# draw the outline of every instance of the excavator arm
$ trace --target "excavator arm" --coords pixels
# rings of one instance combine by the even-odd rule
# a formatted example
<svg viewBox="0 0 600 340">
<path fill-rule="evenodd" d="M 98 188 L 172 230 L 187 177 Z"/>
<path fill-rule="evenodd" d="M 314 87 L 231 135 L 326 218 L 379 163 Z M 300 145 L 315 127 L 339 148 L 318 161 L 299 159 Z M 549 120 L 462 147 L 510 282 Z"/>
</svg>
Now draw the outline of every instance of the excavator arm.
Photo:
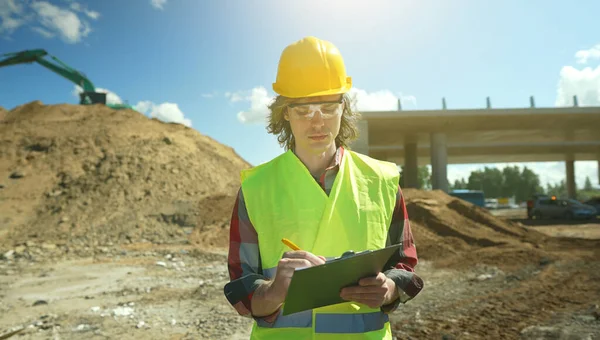
<svg viewBox="0 0 600 340">
<path fill-rule="evenodd" d="M 88 104 L 101 103 L 106 105 L 106 94 L 98 92 L 92 82 L 81 72 L 70 67 L 55 57 L 50 55 L 44 49 L 34 49 L 13 53 L 4 54 L 4 59 L 0 60 L 0 67 L 8 66 L 12 65 L 36 62 L 63 77 L 78 85 L 84 90 L 80 95 L 80 104 Z M 133 108 L 127 104 L 113 104 L 108 106 L 116 109 Z M 46 55 L 52 60 L 46 60 Z"/>
<path fill-rule="evenodd" d="M 0 61 L 0 67 L 24 63 L 31 63 L 36 62 L 41 65 L 82 87 L 84 92 L 95 92 L 95 87 L 91 81 L 82 73 L 68 66 L 57 58 L 49 55 L 45 50 L 39 49 L 34 50 L 28 50 L 20 52 L 5 54 L 6 59 Z M 43 58 L 48 55 L 55 63 L 51 62 Z"/>
</svg>

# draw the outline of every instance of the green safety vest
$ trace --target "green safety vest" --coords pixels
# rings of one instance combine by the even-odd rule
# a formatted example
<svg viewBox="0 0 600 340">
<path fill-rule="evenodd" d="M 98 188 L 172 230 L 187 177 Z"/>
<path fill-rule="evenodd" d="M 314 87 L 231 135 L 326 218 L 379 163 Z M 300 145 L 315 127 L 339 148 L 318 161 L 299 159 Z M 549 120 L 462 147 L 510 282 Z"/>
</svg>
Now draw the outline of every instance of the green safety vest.
<svg viewBox="0 0 600 340">
<path fill-rule="evenodd" d="M 360 251 L 385 248 L 388 230 L 395 205 L 398 186 L 399 172 L 395 164 L 381 161 L 345 149 L 339 169 L 329 196 L 314 179 L 306 167 L 292 151 L 288 151 L 268 162 L 241 172 L 242 189 L 249 218 L 257 232 L 263 274 L 269 278 L 274 278 L 277 265 L 284 252 L 290 251 L 281 241 L 282 237 L 290 239 L 302 249 L 327 258 L 336 257 L 348 250 Z M 253 324 L 251 339 L 392 339 L 389 317 L 378 308 L 371 308 L 363 304 L 347 302 L 283 316 L 280 312 L 273 326 L 260 321 Z"/>
</svg>

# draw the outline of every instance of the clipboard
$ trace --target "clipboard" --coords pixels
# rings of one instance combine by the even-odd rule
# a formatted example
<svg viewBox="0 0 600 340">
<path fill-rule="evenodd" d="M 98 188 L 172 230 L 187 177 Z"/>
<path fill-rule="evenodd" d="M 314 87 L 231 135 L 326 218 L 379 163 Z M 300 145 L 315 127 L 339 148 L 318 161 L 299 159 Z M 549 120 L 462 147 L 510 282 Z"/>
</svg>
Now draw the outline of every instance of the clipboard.
<svg viewBox="0 0 600 340">
<path fill-rule="evenodd" d="M 296 269 L 292 277 L 281 315 L 287 315 L 311 309 L 346 302 L 340 296 L 340 290 L 345 287 L 356 285 L 361 278 L 376 275 L 384 270 L 384 266 L 395 252 L 399 251 L 401 243 L 377 250 L 369 250 L 357 253 L 348 252 L 321 265 Z"/>
</svg>

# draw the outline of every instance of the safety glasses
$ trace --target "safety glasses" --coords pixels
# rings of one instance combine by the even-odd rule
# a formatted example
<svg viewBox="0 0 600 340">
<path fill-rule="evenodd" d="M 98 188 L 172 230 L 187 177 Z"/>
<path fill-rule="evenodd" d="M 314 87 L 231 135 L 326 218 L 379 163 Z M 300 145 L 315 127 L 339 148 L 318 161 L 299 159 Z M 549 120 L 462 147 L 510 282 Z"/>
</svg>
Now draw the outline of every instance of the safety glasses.
<svg viewBox="0 0 600 340">
<path fill-rule="evenodd" d="M 292 118 L 300 120 L 310 120 L 314 117 L 316 112 L 319 111 L 322 119 L 326 120 L 338 117 L 342 113 L 344 100 L 342 96 L 341 100 L 335 101 L 314 102 L 308 103 L 293 103 L 288 105 L 289 110 L 288 111 Z"/>
</svg>

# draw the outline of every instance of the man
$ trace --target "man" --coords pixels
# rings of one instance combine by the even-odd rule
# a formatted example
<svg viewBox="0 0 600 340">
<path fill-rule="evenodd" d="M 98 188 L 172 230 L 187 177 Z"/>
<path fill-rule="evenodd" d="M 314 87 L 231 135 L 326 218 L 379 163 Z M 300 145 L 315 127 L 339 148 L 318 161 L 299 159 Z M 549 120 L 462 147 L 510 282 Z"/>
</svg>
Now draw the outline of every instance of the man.
<svg viewBox="0 0 600 340">
<path fill-rule="evenodd" d="M 401 190 L 398 185 L 399 173 L 395 164 L 379 161 L 349 150 L 348 143 L 357 137 L 356 121 L 359 115 L 352 110 L 348 93 L 352 84 L 339 51 L 332 43 L 309 36 L 286 47 L 281 56 L 273 89 L 278 95 L 270 106 L 268 131 L 276 136 L 286 152 L 270 161 L 242 172 L 242 184 L 232 213 L 228 266 L 231 281 L 224 288 L 228 300 L 240 314 L 254 318 L 252 339 L 392 339 L 388 314 L 414 297 L 421 290 L 423 282 L 414 272 L 417 256 Z M 357 286 L 344 288 L 339 295 L 348 302 L 284 316 L 280 313 L 295 268 L 318 265 L 349 250 L 357 251 L 380 249 L 395 243 L 402 243 L 401 251 L 393 256 L 383 273 L 362 279 Z M 291 251 L 280 241 L 287 237 L 300 247 L 302 251 Z"/>
</svg>

